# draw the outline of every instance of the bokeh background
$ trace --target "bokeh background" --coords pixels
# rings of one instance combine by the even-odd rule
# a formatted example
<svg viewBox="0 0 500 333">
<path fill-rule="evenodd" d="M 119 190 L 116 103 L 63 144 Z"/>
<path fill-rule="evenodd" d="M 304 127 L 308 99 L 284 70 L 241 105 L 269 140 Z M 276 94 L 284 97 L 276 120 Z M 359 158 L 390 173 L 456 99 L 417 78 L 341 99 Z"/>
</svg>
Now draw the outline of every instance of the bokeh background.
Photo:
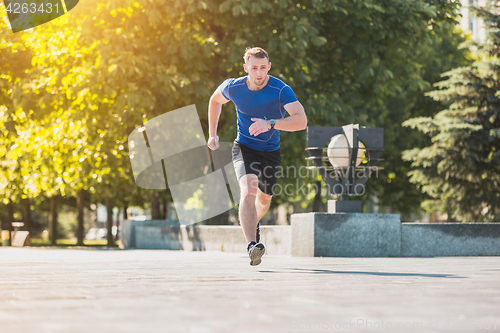
<svg viewBox="0 0 500 333">
<path fill-rule="evenodd" d="M 67 14 L 37 27 L 16 33 L 12 32 L 4 5 L 0 2 L 0 217 L 3 230 L 12 230 L 12 222 L 24 221 L 24 230 L 30 230 L 34 244 L 94 244 L 88 239 L 105 238 L 109 246 L 114 246 L 121 220 L 128 218 L 176 219 L 169 190 L 152 191 L 139 188 L 134 182 L 127 146 L 127 136 L 136 128 L 155 116 L 195 103 L 206 136 L 208 132 L 207 112 L 209 97 L 225 78 L 243 76 L 243 55 L 246 47 L 261 46 L 268 51 L 272 65 L 270 74 L 290 85 L 305 108 L 310 126 L 341 126 L 351 123 L 384 128 L 385 149 L 380 164 L 384 169 L 368 180 L 366 192 L 362 198 L 364 212 L 401 213 L 403 221 L 462 221 L 467 222 L 498 221 L 500 216 L 500 107 L 497 94 L 499 86 L 497 0 L 489 7 L 472 8 L 475 2 L 446 0 L 207 0 L 83 0 Z M 315 173 L 304 177 L 290 173 L 279 182 L 296 190 L 296 195 L 277 195 L 263 224 L 287 224 L 292 212 L 326 211 L 327 192 L 321 180 Z M 282 166 L 306 166 L 305 131 L 281 134 Z M 232 142 L 236 136 L 236 113 L 231 102 L 223 107 L 218 133 L 222 141 Z M 209 224 L 237 224 L 237 210 L 233 209 L 204 223 Z M 478 35 L 477 19 L 484 23 L 482 35 Z M 316 185 L 309 191 L 299 191 L 304 184 Z"/>
</svg>

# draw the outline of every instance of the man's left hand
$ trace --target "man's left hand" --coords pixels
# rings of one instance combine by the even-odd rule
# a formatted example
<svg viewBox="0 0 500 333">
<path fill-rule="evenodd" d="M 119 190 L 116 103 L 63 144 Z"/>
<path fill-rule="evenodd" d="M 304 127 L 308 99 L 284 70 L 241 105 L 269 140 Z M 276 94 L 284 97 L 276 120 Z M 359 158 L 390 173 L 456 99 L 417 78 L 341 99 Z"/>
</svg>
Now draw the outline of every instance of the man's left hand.
<svg viewBox="0 0 500 333">
<path fill-rule="evenodd" d="M 251 118 L 252 122 L 253 120 L 255 122 L 249 127 L 249 131 L 250 135 L 257 136 L 260 134 L 268 131 L 268 124 L 267 120 L 258 118 Z"/>
</svg>

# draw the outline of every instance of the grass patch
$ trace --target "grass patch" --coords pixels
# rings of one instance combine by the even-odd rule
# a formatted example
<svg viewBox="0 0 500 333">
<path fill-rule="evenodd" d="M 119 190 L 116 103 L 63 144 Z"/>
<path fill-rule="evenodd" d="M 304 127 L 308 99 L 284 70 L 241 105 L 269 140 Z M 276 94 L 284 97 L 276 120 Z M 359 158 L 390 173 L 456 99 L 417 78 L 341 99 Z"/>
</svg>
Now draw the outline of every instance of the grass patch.
<svg viewBox="0 0 500 333">
<path fill-rule="evenodd" d="M 107 241 L 105 240 L 84 240 L 84 244 L 85 246 L 94 247 L 106 247 L 107 245 Z M 51 246 L 49 240 L 42 239 L 38 238 L 33 238 L 35 239 L 31 239 L 31 241 L 32 247 L 36 247 Z M 73 239 L 58 239 L 56 242 L 57 246 L 67 247 L 72 246 L 76 246 L 77 241 Z M 115 247 L 118 247 L 117 243 Z"/>
<path fill-rule="evenodd" d="M 51 246 L 50 241 L 51 240 L 47 240 L 39 238 L 31 238 L 31 247 L 42 247 Z M 90 247 L 107 247 L 107 240 L 84 240 L 84 245 Z M 65 247 L 77 246 L 76 243 L 78 242 L 74 239 L 58 239 L 56 242 L 56 246 Z M 0 238 L 0 248 L 2 245 L 2 241 Z M 116 242 L 115 247 L 118 247 L 118 242 Z"/>
</svg>

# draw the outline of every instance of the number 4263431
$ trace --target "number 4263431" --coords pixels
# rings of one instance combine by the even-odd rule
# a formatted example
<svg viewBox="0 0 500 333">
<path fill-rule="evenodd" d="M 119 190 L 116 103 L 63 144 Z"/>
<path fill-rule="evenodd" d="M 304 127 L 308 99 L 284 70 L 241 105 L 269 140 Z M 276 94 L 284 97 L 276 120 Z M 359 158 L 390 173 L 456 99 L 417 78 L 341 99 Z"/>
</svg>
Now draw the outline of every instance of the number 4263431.
<svg viewBox="0 0 500 333">
<path fill-rule="evenodd" d="M 22 14 L 33 13 L 31 14 L 40 13 L 53 13 L 51 12 L 59 13 L 59 2 L 54 5 L 51 3 L 42 3 L 39 5 L 36 3 L 22 3 L 24 4 L 16 3 L 10 3 L 5 10 L 9 13 Z"/>
</svg>

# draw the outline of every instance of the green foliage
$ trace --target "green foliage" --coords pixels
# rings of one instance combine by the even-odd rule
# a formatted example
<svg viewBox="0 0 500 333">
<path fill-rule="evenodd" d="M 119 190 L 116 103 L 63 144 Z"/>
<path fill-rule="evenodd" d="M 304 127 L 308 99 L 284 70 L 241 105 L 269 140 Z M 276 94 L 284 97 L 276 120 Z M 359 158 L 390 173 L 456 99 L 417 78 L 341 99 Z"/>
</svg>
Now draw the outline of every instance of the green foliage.
<svg viewBox="0 0 500 333">
<path fill-rule="evenodd" d="M 295 54 L 273 53 L 272 58 L 278 57 L 279 61 L 272 74 L 282 78 L 294 88 L 300 101 L 304 104 L 309 120 L 308 126 L 340 126 L 350 123 L 357 123 L 370 127 L 383 127 L 385 150 L 382 157 L 386 160 L 378 165 L 385 168 L 376 179 L 372 178 L 367 183 L 366 201 L 372 193 L 377 195 L 381 206 L 392 206 L 394 211 L 408 213 L 418 208 L 423 196 L 414 185 L 410 183 L 406 174 L 411 164 L 401 159 L 402 150 L 425 144 L 424 135 L 411 133 L 401 126 L 402 122 L 415 115 L 433 115 L 442 108 L 442 104 L 424 96 L 424 92 L 431 89 L 431 84 L 440 80 L 439 73 L 469 63 L 467 49 L 459 49 L 459 44 L 465 40 L 455 28 L 458 22 L 455 13 L 460 5 L 458 1 L 383 1 L 374 6 L 372 2 L 360 1 L 338 1 L 333 3 L 315 2 L 305 8 L 307 18 L 328 43 L 310 46 L 307 51 L 307 57 L 298 70 L 288 67 L 288 63 L 294 63 Z M 305 165 L 305 133 L 282 133 L 283 165 Z M 313 177 L 300 179 L 298 187 L 295 179 L 285 179 L 280 182 L 300 188 L 303 182 L 313 184 Z M 308 201 L 310 207 L 311 199 L 300 195 L 296 198 L 280 197 L 276 202 Z"/>
<path fill-rule="evenodd" d="M 500 210 L 498 206 L 500 199 L 500 110 L 500 66 L 498 44 L 500 40 L 500 18 L 498 14 L 499 2 L 495 1 L 493 5 L 484 9 L 476 9 L 476 15 L 485 19 L 485 26 L 489 27 L 487 44 L 482 47 L 482 57 L 469 66 L 460 67 L 443 73 L 444 80 L 435 84 L 436 89 L 426 94 L 435 100 L 446 104 L 446 108 L 432 117 L 417 117 L 404 122 L 405 126 L 415 128 L 429 136 L 432 141 L 425 147 L 404 151 L 403 159 L 412 162 L 413 169 L 409 174 L 413 183 L 418 184 L 421 190 L 433 199 L 423 205 L 430 211 L 439 208 L 454 218 L 464 221 L 497 221 L 500 217 Z"/>
<path fill-rule="evenodd" d="M 107 246 L 107 244 L 106 240 L 84 240 L 84 242 L 85 246 L 98 247 L 103 247 Z M 46 240 L 38 238 L 33 238 L 31 242 L 32 247 L 39 247 L 52 246 L 49 244 L 51 244 L 49 240 Z M 75 240 L 69 239 L 58 239 L 56 244 L 58 245 L 56 246 L 62 247 L 77 246 Z"/>
<path fill-rule="evenodd" d="M 155 1 L 137 0 L 115 1 L 85 0 L 66 15 L 29 31 L 12 34 L 5 21 L 0 21 L 0 121 L 2 126 L 0 152 L 0 182 L 3 200 L 52 195 L 75 196 L 80 188 L 92 192 L 94 201 L 103 201 L 106 196 L 112 196 L 117 203 L 149 201 L 149 193 L 135 186 L 128 157 L 127 137 L 132 130 L 148 120 L 179 107 L 196 103 L 205 131 L 207 127 L 207 108 L 210 95 L 225 78 L 244 75 L 242 57 L 246 46 L 262 46 L 269 51 L 273 65 L 270 74 L 290 84 L 305 107 L 310 126 L 341 126 L 352 122 L 367 126 L 385 127 L 385 154 L 387 175 L 368 182 L 370 193 L 378 193 L 382 204 L 391 204 L 401 212 L 419 204 L 420 194 L 406 179 L 409 163 L 401 161 L 401 151 L 415 145 L 424 136 L 403 130 L 400 123 L 413 116 L 428 116 L 434 114 L 442 104 L 422 95 L 439 79 L 438 73 L 466 64 L 467 50 L 458 50 L 458 43 L 463 40 L 455 30 L 458 1 L 438 0 L 417 1 L 397 0 L 307 0 L 299 4 L 290 0 L 234 1 L 225 0 L 201 1 Z M 283 166 L 305 166 L 305 132 L 282 134 Z M 279 180 L 281 184 L 295 190 L 296 197 L 280 196 L 273 203 L 291 202 L 309 209 L 315 193 L 303 195 L 297 191 L 303 183 L 314 183 L 318 176 L 313 174 L 297 182 L 297 176 Z M 236 135 L 234 106 L 225 107 L 218 127 L 222 141 L 232 141 Z M 0 16 L 4 17 L 4 9 L 0 3 Z"/>
</svg>

